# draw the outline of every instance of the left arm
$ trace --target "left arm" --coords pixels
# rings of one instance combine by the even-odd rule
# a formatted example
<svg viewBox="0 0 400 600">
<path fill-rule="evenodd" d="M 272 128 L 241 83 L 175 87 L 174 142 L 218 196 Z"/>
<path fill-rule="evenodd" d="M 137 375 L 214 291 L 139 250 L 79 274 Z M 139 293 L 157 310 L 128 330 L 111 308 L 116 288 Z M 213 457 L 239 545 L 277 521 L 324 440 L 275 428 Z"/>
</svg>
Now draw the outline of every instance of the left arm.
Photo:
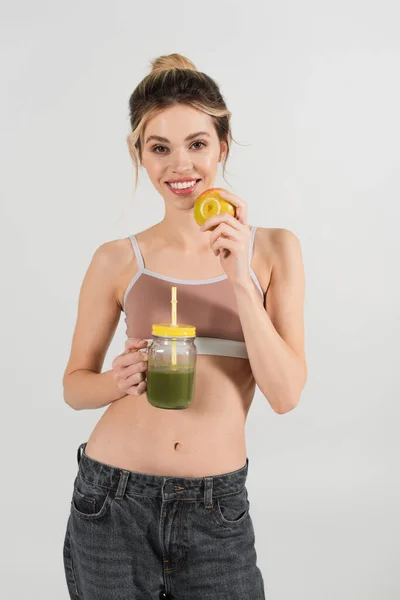
<svg viewBox="0 0 400 600">
<path fill-rule="evenodd" d="M 307 367 L 304 349 L 304 309 L 305 279 L 300 242 L 295 234 L 285 229 L 280 229 L 275 232 L 276 240 L 276 247 L 270 283 L 265 300 L 265 308 L 261 305 L 251 278 L 247 283 L 237 283 L 234 288 L 238 305 L 240 319 L 251 366 L 256 383 L 276 413 L 282 414 L 292 410 L 299 402 L 301 392 L 307 379 Z"/>
</svg>

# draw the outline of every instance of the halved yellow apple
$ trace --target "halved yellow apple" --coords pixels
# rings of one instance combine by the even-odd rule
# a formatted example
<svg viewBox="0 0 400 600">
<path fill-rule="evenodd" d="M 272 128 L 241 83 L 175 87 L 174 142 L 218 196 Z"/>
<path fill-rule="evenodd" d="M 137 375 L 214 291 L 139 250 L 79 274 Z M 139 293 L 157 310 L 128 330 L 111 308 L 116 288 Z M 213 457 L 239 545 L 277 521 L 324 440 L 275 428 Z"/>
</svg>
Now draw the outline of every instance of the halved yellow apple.
<svg viewBox="0 0 400 600">
<path fill-rule="evenodd" d="M 202 226 L 208 218 L 221 213 L 226 212 L 235 217 L 236 213 L 236 207 L 225 199 L 220 196 L 219 191 L 226 191 L 222 188 L 210 188 L 206 190 L 197 198 L 193 208 L 194 212 L 194 217 L 198 225 Z M 211 231 L 217 227 L 215 226 L 209 229 Z"/>
</svg>

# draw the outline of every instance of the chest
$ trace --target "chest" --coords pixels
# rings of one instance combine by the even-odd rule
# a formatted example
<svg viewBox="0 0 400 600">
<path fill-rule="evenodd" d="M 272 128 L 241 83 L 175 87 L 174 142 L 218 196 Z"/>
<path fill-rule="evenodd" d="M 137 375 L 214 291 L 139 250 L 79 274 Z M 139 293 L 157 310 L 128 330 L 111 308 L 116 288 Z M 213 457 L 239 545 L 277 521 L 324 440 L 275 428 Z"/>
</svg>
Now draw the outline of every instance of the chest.
<svg viewBox="0 0 400 600">
<path fill-rule="evenodd" d="M 166 249 L 161 252 L 151 252 L 151 246 L 146 238 L 141 239 L 141 234 L 137 234 L 137 240 L 140 245 L 145 263 L 146 271 L 155 276 L 170 278 L 169 285 L 174 285 L 174 280 L 181 282 L 184 288 L 186 282 L 216 281 L 225 275 L 221 265 L 219 257 L 215 257 L 210 251 L 194 256 L 177 253 Z M 249 264 L 257 279 L 264 296 L 268 289 L 271 277 L 273 258 L 272 244 L 270 242 L 270 230 L 262 227 L 256 229 Z M 116 294 L 121 307 L 124 307 L 124 296 L 129 284 L 139 271 L 140 267 L 132 250 L 129 240 L 127 240 L 126 250 L 131 258 L 125 265 L 116 283 Z"/>
</svg>

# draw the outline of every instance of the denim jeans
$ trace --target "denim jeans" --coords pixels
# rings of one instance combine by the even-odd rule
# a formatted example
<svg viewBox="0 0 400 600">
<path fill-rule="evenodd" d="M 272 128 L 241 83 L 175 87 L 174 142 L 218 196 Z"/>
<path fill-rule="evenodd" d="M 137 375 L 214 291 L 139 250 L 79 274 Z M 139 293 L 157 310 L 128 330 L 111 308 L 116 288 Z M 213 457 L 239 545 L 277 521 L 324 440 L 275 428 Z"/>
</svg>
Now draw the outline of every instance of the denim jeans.
<svg viewBox="0 0 400 600">
<path fill-rule="evenodd" d="M 83 442 L 78 449 L 78 469 L 74 483 L 63 551 L 64 566 L 68 590 L 71 600 L 146 600 L 155 599 L 194 600 L 265 600 L 263 576 L 256 563 L 255 536 L 249 509 L 250 505 L 246 484 L 248 462 L 239 470 L 224 474 L 198 478 L 156 475 L 130 471 L 107 465 L 88 457 Z"/>
</svg>

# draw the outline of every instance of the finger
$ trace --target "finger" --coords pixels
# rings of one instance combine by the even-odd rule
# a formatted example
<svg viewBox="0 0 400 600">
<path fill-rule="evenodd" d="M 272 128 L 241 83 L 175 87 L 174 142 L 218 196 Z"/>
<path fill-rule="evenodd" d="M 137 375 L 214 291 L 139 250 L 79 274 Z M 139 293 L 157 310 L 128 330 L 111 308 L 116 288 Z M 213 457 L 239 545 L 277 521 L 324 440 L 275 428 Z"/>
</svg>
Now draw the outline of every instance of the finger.
<svg viewBox="0 0 400 600">
<path fill-rule="evenodd" d="M 128 391 L 128 394 L 135 396 L 139 396 L 142 394 L 143 394 L 147 387 L 146 381 L 142 382 L 136 386 L 132 386 Z"/>
<path fill-rule="evenodd" d="M 200 229 L 203 231 L 213 228 L 214 231 L 220 224 L 225 223 L 235 229 L 239 231 L 241 226 L 241 223 L 239 219 L 234 217 L 228 213 L 221 213 L 218 215 L 214 215 L 213 217 L 209 217 L 204 224 Z"/>
<path fill-rule="evenodd" d="M 147 342 L 147 340 L 142 338 L 127 338 L 125 342 L 125 344 L 131 346 L 129 345 L 139 346 Z"/>
<path fill-rule="evenodd" d="M 211 249 L 215 254 L 215 251 L 219 249 L 221 251 L 224 249 L 231 251 L 237 257 L 242 248 L 239 242 L 228 239 L 229 238 L 219 237 L 213 245 Z"/>
<path fill-rule="evenodd" d="M 126 386 L 130 386 L 137 385 L 145 381 L 145 374 L 140 372 L 141 373 L 135 373 L 126 379 L 125 384 Z"/>
<path fill-rule="evenodd" d="M 136 396 L 139 396 L 143 394 L 147 387 L 146 382 L 142 382 L 144 383 L 139 384 L 136 389 Z"/>
<path fill-rule="evenodd" d="M 126 367 L 133 365 L 142 361 L 148 361 L 148 356 L 146 352 L 135 351 L 131 352 L 125 353 L 116 357 L 112 363 L 112 368 L 120 368 L 124 369 Z"/>
<path fill-rule="evenodd" d="M 125 342 L 125 351 L 133 349 L 137 349 L 142 348 L 147 346 L 148 344 L 147 340 L 146 340 L 139 338 L 128 338 Z"/>
<path fill-rule="evenodd" d="M 210 245 L 212 246 L 217 239 L 222 235 L 225 239 L 227 237 L 231 239 L 239 241 L 240 237 L 240 232 L 236 229 L 233 228 L 229 225 L 225 223 L 220 223 L 216 229 L 210 234 Z"/>
<path fill-rule="evenodd" d="M 238 196 L 227 190 L 225 190 L 220 192 L 221 197 L 225 198 L 226 200 L 230 202 L 237 208 L 236 215 L 237 220 L 243 225 L 247 225 L 247 216 L 248 208 L 247 203 L 240 198 Z"/>
<path fill-rule="evenodd" d="M 240 198 L 238 196 L 227 190 L 224 190 L 219 192 L 220 196 L 224 198 L 230 202 L 235 206 L 238 208 L 243 208 L 247 206 L 245 202 Z"/>
<path fill-rule="evenodd" d="M 146 372 L 148 367 L 147 362 L 145 361 L 141 361 L 143 362 L 136 363 L 129 366 L 124 370 L 125 372 L 125 377 L 128 377 L 139 372 Z"/>
</svg>

